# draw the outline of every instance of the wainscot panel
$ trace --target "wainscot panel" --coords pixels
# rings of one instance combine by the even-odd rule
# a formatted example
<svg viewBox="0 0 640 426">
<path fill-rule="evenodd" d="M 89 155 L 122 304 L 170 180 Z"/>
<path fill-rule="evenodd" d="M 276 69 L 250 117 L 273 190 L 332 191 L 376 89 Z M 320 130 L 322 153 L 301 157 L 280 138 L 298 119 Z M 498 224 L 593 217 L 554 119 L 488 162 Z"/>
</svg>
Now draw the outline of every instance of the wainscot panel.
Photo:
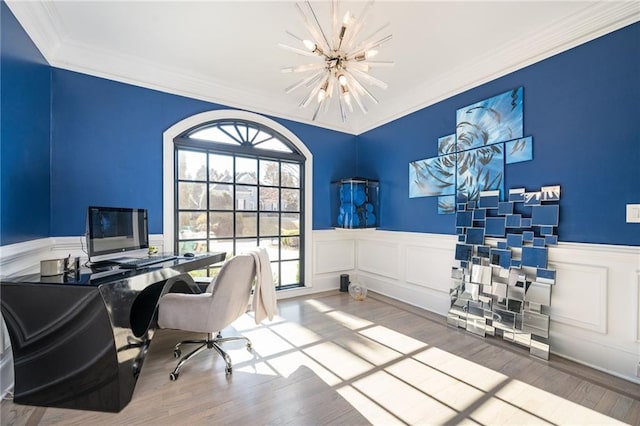
<svg viewBox="0 0 640 426">
<path fill-rule="evenodd" d="M 314 273 L 321 274 L 355 269 L 355 242 L 352 240 L 342 240 L 326 241 L 319 240 L 314 241 Z"/>
<path fill-rule="evenodd" d="M 556 269 L 556 284 L 552 290 L 552 301 L 550 309 L 550 316 L 553 321 L 606 334 L 607 330 L 607 290 L 608 284 L 606 267 L 594 267 L 589 265 L 558 262 L 550 265 Z"/>
</svg>

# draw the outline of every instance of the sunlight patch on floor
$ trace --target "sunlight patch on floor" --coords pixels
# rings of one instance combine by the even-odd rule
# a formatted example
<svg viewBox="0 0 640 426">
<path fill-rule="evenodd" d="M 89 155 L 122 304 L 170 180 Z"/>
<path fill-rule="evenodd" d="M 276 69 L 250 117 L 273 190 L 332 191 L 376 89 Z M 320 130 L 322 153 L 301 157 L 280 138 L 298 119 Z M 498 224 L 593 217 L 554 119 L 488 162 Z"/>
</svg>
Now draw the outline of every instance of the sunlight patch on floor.
<svg viewBox="0 0 640 426">
<path fill-rule="evenodd" d="M 401 357 L 401 353 L 379 343 L 358 335 L 349 335 L 351 336 L 334 339 L 334 342 L 345 348 L 351 352 L 372 363 L 375 365 L 380 365 L 385 364 Z"/>
<path fill-rule="evenodd" d="M 324 339 L 321 336 L 309 329 L 293 322 L 285 322 L 270 327 L 271 330 L 279 335 L 293 345 L 299 347 L 318 342 Z"/>
<path fill-rule="evenodd" d="M 375 366 L 332 342 L 326 342 L 306 348 L 302 351 L 345 381 L 370 371 Z"/>
<path fill-rule="evenodd" d="M 431 347 L 413 356 L 413 358 L 427 365 L 483 391 L 490 391 L 495 388 L 501 383 L 508 379 L 508 376 L 445 351 L 435 347 Z"/>
<path fill-rule="evenodd" d="M 328 312 L 333 310 L 336 309 L 318 300 L 312 299 L 308 299 L 303 302 L 314 308 L 319 312 Z"/>
<path fill-rule="evenodd" d="M 496 396 L 527 411 L 531 412 L 544 419 L 557 424 L 563 424 L 575 422 L 575 419 L 580 419 L 580 423 L 587 424 L 624 424 L 612 418 L 538 388 L 517 380 L 512 380 L 500 390 L 496 392 Z"/>
<path fill-rule="evenodd" d="M 374 323 L 356 316 L 339 311 L 326 312 L 326 315 L 330 317 L 340 324 L 352 330 L 356 330 L 373 325 Z"/>
<path fill-rule="evenodd" d="M 383 326 L 376 325 L 359 331 L 360 334 L 372 340 L 376 341 L 393 349 L 401 353 L 405 354 L 413 352 L 428 346 L 428 345 L 421 341 L 402 334 Z"/>
<path fill-rule="evenodd" d="M 345 313 L 316 300 L 307 300 L 305 303 L 332 319 L 335 323 L 355 331 L 355 335 L 345 331 L 327 342 L 321 331 L 314 331 L 296 322 L 282 318 L 256 328 L 252 317 L 244 316 L 240 324 L 234 324 L 238 330 L 247 329 L 242 333 L 253 341 L 254 354 L 240 353 L 240 347 L 233 347 L 232 359 L 242 365 L 236 370 L 254 374 L 277 375 L 287 379 L 302 367 L 309 369 L 328 386 L 332 388 L 372 424 L 440 424 L 450 422 L 458 424 L 622 424 L 614 419 L 533 386 L 511 378 L 490 368 L 352 314 Z"/>
<path fill-rule="evenodd" d="M 321 365 L 305 354 L 301 352 L 295 352 L 279 356 L 268 361 L 268 364 L 274 369 L 283 377 L 287 378 L 299 368 L 304 366 L 311 370 L 322 380 L 329 386 L 335 386 L 343 382 L 342 380 L 326 368 Z"/>
<path fill-rule="evenodd" d="M 247 364 L 243 364 L 237 368 L 234 364 L 233 370 L 245 373 L 260 375 L 274 376 L 278 376 L 280 374 L 272 368 L 268 363 L 264 362 L 254 362 Z"/>
<path fill-rule="evenodd" d="M 351 386 L 345 386 L 337 389 L 337 392 L 359 412 L 363 416 L 372 424 L 389 425 L 404 425 L 406 424 L 391 414 L 386 408 L 382 407 L 356 389 Z"/>
<path fill-rule="evenodd" d="M 427 422 L 431 424 L 441 424 L 456 417 L 456 411 L 439 402 L 394 376 L 384 371 L 377 371 L 354 382 L 353 387 L 388 411 L 409 424 L 415 424 Z"/>
<path fill-rule="evenodd" d="M 266 357 L 275 355 L 296 349 L 296 348 L 277 334 L 266 328 L 258 329 L 243 333 L 243 335 L 251 340 L 253 351 L 262 357 Z"/>
</svg>

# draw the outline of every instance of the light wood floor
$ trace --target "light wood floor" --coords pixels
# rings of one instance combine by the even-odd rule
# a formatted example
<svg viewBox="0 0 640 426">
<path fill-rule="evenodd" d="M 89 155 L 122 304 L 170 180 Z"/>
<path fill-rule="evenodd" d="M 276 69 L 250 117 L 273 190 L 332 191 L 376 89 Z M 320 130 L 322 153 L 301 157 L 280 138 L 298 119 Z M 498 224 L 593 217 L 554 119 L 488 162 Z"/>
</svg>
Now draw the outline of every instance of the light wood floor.
<svg viewBox="0 0 640 426">
<path fill-rule="evenodd" d="M 212 351 L 200 355 L 184 367 L 178 380 L 171 383 L 169 373 L 176 364 L 172 354 L 172 344 L 190 335 L 168 329 L 156 332 L 131 402 L 118 414 L 24 406 L 3 400 L 1 407 L 1 425 L 126 425 L 149 424 L 197 425 L 250 424 L 286 425 L 433 424 L 597 424 L 624 423 L 640 425 L 640 386 L 552 356 L 549 363 L 530 357 L 527 351 L 493 338 L 482 339 L 446 325 L 443 318 L 375 294 L 360 303 L 337 291 L 309 297 L 279 301 L 280 317 L 257 327 L 249 315 L 244 316 L 223 334 L 240 332 L 253 340 L 253 353 L 248 352 L 241 343 L 230 343 L 227 347 L 234 362 L 233 376 L 225 377 L 223 360 Z"/>
</svg>

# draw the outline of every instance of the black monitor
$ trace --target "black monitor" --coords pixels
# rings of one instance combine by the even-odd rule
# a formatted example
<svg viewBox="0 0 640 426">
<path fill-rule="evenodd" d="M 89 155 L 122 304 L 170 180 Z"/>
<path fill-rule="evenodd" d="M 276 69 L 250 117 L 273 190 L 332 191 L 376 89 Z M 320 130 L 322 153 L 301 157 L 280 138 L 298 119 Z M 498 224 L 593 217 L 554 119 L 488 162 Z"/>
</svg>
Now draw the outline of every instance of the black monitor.
<svg viewBox="0 0 640 426">
<path fill-rule="evenodd" d="M 147 210 L 135 208 L 101 207 L 89 206 L 87 213 L 87 237 L 88 255 L 89 259 L 109 254 L 145 249 L 149 247 Z"/>
</svg>

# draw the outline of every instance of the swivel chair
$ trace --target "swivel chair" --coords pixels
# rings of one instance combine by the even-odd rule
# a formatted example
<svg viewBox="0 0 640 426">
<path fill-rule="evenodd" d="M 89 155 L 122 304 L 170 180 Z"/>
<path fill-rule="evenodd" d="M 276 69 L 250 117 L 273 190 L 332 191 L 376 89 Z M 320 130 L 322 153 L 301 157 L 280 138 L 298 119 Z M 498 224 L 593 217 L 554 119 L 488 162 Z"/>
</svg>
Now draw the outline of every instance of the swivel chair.
<svg viewBox="0 0 640 426">
<path fill-rule="evenodd" d="M 190 359 L 205 349 L 213 349 L 221 355 L 225 361 L 226 365 L 225 371 L 227 375 L 232 374 L 232 365 L 230 356 L 221 348 L 220 344 L 231 340 L 245 340 L 247 344 L 247 350 L 251 350 L 251 341 L 244 336 L 222 337 L 220 331 L 227 327 L 247 311 L 253 282 L 256 272 L 255 259 L 249 255 L 237 255 L 224 264 L 215 280 L 209 285 L 204 293 L 200 294 L 168 293 L 160 298 L 158 314 L 158 325 L 162 328 L 207 333 L 206 339 L 197 340 L 186 340 L 174 345 L 174 357 L 179 358 L 182 353 L 180 346 L 184 344 L 200 344 L 197 348 L 181 358 L 174 370 L 169 376 L 172 381 L 176 380 L 183 365 Z"/>
</svg>

